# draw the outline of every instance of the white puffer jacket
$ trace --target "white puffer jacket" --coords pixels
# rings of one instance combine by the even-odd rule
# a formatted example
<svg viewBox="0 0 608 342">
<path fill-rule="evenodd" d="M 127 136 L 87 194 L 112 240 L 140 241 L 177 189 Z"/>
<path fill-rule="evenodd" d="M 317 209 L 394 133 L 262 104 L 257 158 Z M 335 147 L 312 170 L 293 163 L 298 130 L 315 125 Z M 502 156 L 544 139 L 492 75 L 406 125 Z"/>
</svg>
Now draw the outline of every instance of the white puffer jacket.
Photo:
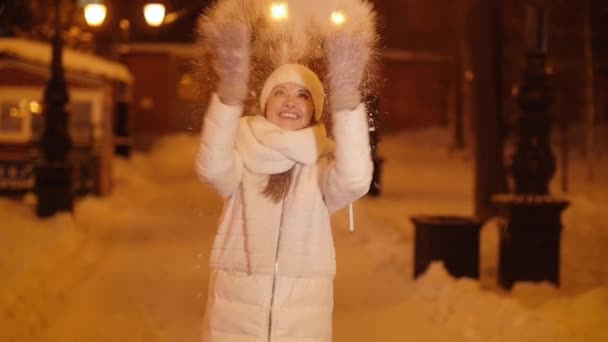
<svg viewBox="0 0 608 342">
<path fill-rule="evenodd" d="M 253 341 L 294 342 L 332 341 L 333 282 L 335 271 L 335 255 L 330 220 L 330 214 L 363 196 L 369 189 L 372 171 L 367 121 L 364 104 L 360 104 L 355 110 L 334 113 L 333 118 L 335 146 L 318 137 L 305 136 L 319 134 L 302 131 L 291 144 L 273 143 L 274 134 L 262 135 L 267 125 L 257 130 L 254 117 L 241 117 L 244 108 L 224 105 L 214 93 L 204 123 L 199 153 L 195 164 L 198 175 L 213 186 L 226 201 L 211 253 L 211 275 L 203 331 L 203 342 Z M 288 195 L 279 203 L 274 203 L 262 194 L 270 174 L 282 172 L 294 166 L 292 182 Z"/>
</svg>

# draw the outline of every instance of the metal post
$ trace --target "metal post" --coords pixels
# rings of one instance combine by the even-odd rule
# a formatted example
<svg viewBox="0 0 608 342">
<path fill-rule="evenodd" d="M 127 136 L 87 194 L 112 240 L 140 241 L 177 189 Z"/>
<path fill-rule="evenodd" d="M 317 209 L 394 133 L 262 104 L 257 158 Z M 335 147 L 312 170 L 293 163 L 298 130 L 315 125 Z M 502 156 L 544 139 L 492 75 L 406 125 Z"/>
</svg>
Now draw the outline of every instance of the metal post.
<svg viewBox="0 0 608 342">
<path fill-rule="evenodd" d="M 115 93 L 118 98 L 115 105 L 114 126 L 114 153 L 118 156 L 126 158 L 129 158 L 131 154 L 131 135 L 129 129 L 129 105 L 130 91 L 127 84 L 119 83 L 117 91 Z"/>
<path fill-rule="evenodd" d="M 129 129 L 129 105 L 131 101 L 131 90 L 129 85 L 124 83 L 119 83 L 114 93 L 117 99 L 114 109 L 114 152 L 116 156 L 127 158 L 131 157 L 131 133 Z M 127 19 L 121 19 L 119 24 L 120 28 L 120 42 L 116 50 L 118 55 L 114 58 L 118 63 L 126 66 L 125 55 L 128 51 L 128 46 L 131 35 L 131 22 Z"/>
<path fill-rule="evenodd" d="M 521 115 L 518 119 L 516 151 L 511 162 L 509 171 L 515 185 L 514 193 L 497 195 L 493 200 L 503 208 L 506 218 L 500 232 L 498 279 L 501 286 L 509 290 L 516 281 L 549 281 L 559 286 L 560 280 L 560 244 L 562 227 L 561 214 L 570 202 L 549 195 L 549 183 L 555 172 L 555 159 L 549 143 L 552 117 L 550 116 L 551 90 L 549 86 L 550 74 L 546 65 L 546 47 L 547 41 L 546 28 L 547 22 L 544 8 L 530 4 L 527 13 L 527 33 L 528 43 L 527 62 L 517 99 L 521 108 Z"/>
<path fill-rule="evenodd" d="M 549 183 L 555 172 L 556 165 L 555 158 L 551 150 L 549 141 L 550 137 L 551 119 L 549 113 L 552 96 L 549 86 L 549 76 L 546 65 L 546 23 L 544 9 L 530 6 L 528 10 L 527 61 L 517 100 L 522 110 L 517 129 L 517 141 L 516 152 L 513 158 L 510 170 L 514 180 L 516 193 L 527 194 L 538 194 L 547 195 Z"/>
<path fill-rule="evenodd" d="M 43 155 L 41 162 L 35 169 L 35 192 L 38 198 L 37 209 L 38 216 L 43 217 L 50 216 L 60 211 L 71 211 L 73 207 L 73 169 L 68 156 L 71 146 L 71 141 L 68 130 L 69 115 L 64 108 L 69 101 L 69 96 L 65 80 L 62 61 L 63 45 L 62 38 L 61 7 L 60 0 L 55 0 L 55 32 L 52 47 L 52 61 L 50 69 L 51 76 L 44 93 L 44 129 L 40 144 Z"/>
</svg>

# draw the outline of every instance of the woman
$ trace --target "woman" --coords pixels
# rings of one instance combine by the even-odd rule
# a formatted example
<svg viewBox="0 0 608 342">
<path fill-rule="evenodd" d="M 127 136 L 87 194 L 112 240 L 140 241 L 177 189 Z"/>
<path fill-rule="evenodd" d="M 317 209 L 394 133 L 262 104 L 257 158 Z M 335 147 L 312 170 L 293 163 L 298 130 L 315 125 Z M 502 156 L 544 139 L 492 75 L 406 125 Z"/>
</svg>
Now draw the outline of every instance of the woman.
<svg viewBox="0 0 608 342">
<path fill-rule="evenodd" d="M 326 41 L 334 143 L 327 139 L 321 119 L 325 102 L 323 85 L 315 73 L 303 65 L 286 64 L 279 67 L 266 79 L 259 97 L 260 115 L 242 117 L 248 92 L 249 66 L 249 33 L 246 25 L 237 21 L 230 21 L 220 24 L 208 24 L 203 31 L 214 54 L 214 66 L 219 82 L 206 114 L 195 168 L 201 179 L 210 183 L 226 201 L 211 253 L 211 276 L 204 323 L 203 341 L 331 341 L 335 257 L 330 221 L 330 214 L 363 196 L 368 191 L 371 180 L 372 170 L 365 106 L 361 103 L 358 87 L 368 55 L 367 46 L 354 35 L 340 34 Z M 353 53 L 362 57 L 353 62 Z"/>
</svg>

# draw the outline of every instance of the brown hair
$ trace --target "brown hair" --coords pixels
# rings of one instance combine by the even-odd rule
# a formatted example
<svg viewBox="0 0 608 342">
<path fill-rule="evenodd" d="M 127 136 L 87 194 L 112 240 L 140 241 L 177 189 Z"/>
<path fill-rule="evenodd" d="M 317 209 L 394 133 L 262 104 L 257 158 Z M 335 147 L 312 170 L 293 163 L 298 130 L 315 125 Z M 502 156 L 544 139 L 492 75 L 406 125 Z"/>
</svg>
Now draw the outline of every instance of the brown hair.
<svg viewBox="0 0 608 342">
<path fill-rule="evenodd" d="M 292 168 L 282 173 L 274 174 L 270 175 L 268 182 L 265 188 L 262 193 L 263 193 L 265 197 L 271 200 L 275 203 L 277 203 L 284 199 L 288 193 L 291 183 L 293 176 L 293 172 L 295 167 Z"/>
<path fill-rule="evenodd" d="M 295 166 L 290 169 L 284 172 L 270 175 L 268 182 L 265 188 L 262 193 L 265 197 L 271 200 L 275 203 L 278 203 L 286 197 L 289 191 Z M 313 125 L 318 124 L 314 114 L 314 108 L 313 113 L 309 127 Z M 266 117 L 266 114 L 264 110 L 264 117 Z"/>
</svg>

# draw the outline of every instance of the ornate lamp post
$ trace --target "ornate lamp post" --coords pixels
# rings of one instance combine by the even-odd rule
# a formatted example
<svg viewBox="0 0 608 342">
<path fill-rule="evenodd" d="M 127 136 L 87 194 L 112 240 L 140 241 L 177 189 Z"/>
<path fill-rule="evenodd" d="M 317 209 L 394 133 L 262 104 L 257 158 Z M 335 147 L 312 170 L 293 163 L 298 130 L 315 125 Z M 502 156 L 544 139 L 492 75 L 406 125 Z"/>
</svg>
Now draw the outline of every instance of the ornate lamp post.
<svg viewBox="0 0 608 342">
<path fill-rule="evenodd" d="M 529 3 L 527 11 L 527 63 L 517 98 L 522 113 L 518 120 L 516 150 L 510 165 L 510 173 L 515 186 L 514 193 L 494 196 L 495 203 L 502 207 L 506 215 L 506 221 L 500 232 L 499 271 L 499 282 L 502 287 L 510 289 L 515 281 L 550 281 L 559 286 L 560 243 L 562 226 L 561 221 L 561 213 L 569 205 L 568 201 L 549 196 L 549 183 L 555 172 L 555 158 L 551 150 L 550 141 L 551 118 L 550 114 L 551 92 L 549 84 L 550 74 L 546 64 L 546 49 L 547 41 L 545 8 Z"/>
<path fill-rule="evenodd" d="M 37 215 L 41 217 L 50 216 L 60 211 L 71 211 L 73 207 L 73 168 L 68 156 L 71 146 L 71 141 L 68 130 L 68 123 L 69 115 L 65 109 L 69 97 L 63 71 L 62 56 L 63 49 L 61 16 L 60 9 L 60 0 L 55 0 L 55 30 L 52 47 L 52 61 L 50 70 L 51 76 L 44 93 L 44 112 L 45 124 L 41 142 L 41 148 L 43 156 L 41 164 L 35 168 L 35 192 L 38 198 L 37 209 Z"/>
</svg>

